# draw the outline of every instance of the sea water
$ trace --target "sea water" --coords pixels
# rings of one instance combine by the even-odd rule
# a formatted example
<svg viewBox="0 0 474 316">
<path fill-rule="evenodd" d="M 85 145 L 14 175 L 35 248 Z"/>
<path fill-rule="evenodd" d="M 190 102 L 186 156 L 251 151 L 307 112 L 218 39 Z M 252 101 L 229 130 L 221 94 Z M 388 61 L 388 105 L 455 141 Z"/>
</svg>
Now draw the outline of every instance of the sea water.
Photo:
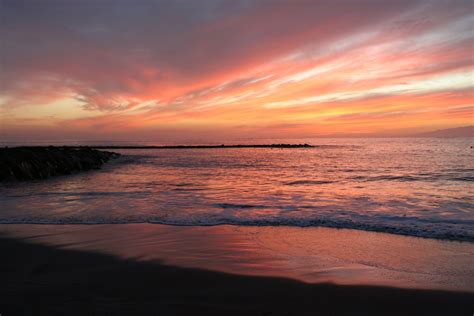
<svg viewBox="0 0 474 316">
<path fill-rule="evenodd" d="M 441 239 L 474 241 L 474 159 L 473 138 L 439 139 L 435 138 L 365 139 L 346 139 L 259 140 L 252 143 L 310 143 L 314 148 L 248 148 L 113 150 L 122 154 L 120 158 L 106 164 L 102 169 L 37 181 L 3 184 L 0 188 L 0 223 L 75 224 L 118 223 L 154 223 L 174 225 L 248 225 L 257 226 L 278 225 L 308 227 L 317 226 L 358 229 Z"/>
</svg>

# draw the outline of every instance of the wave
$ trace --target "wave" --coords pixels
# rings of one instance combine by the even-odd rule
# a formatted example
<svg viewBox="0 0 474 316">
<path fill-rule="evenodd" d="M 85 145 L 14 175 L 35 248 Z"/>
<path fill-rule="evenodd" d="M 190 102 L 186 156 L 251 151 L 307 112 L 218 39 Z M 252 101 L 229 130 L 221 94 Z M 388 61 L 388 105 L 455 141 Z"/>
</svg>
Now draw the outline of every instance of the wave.
<svg viewBox="0 0 474 316">
<path fill-rule="evenodd" d="M 109 196 L 114 197 L 124 196 L 143 195 L 149 194 L 149 191 L 117 191 L 105 192 L 86 191 L 84 192 L 73 192 L 75 193 L 69 192 L 37 192 L 33 194 L 11 194 L 6 196 L 9 198 L 22 198 L 34 196 L 56 196 L 73 197 L 78 196 L 86 198 L 87 197 L 105 197 Z"/>
<path fill-rule="evenodd" d="M 295 218 L 285 217 L 258 219 L 252 219 L 233 216 L 217 216 L 195 217 L 191 216 L 184 219 L 157 218 L 117 219 L 107 219 L 85 220 L 71 218 L 65 219 L 30 219 L 26 218 L 20 219 L 0 219 L 0 224 L 30 224 L 53 225 L 93 225 L 116 224 L 157 224 L 179 226 L 213 226 L 226 225 L 249 226 L 289 226 L 306 228 L 311 227 L 324 227 L 342 229 L 351 229 L 427 238 L 455 241 L 474 242 L 473 221 L 458 221 L 450 220 L 449 222 L 431 221 L 414 217 L 401 217 L 391 216 L 391 222 L 363 221 L 357 221 L 347 218 Z M 240 208 L 249 208 L 262 207 L 257 205 L 239 205 Z M 435 228 L 434 223 L 438 223 Z"/>
<path fill-rule="evenodd" d="M 296 181 L 293 181 L 285 183 L 285 185 L 318 185 L 334 183 L 336 181 L 322 180 L 300 180 Z"/>
<path fill-rule="evenodd" d="M 219 203 L 212 206 L 217 207 L 225 209 L 238 209 L 255 208 L 253 209 L 260 208 L 270 208 L 267 206 L 263 205 L 259 205 L 241 204 L 223 203 Z"/>
<path fill-rule="evenodd" d="M 458 177 L 452 178 L 449 180 L 457 181 L 461 181 L 474 182 L 474 176 L 470 177 L 472 176 L 467 176 L 463 177 Z"/>
<path fill-rule="evenodd" d="M 328 180 L 300 180 L 285 182 L 284 185 L 296 186 L 297 185 L 321 185 L 335 183 L 343 181 L 372 182 L 394 181 L 395 182 L 414 182 L 423 181 L 428 182 L 443 181 L 466 182 L 474 182 L 474 176 L 457 176 L 449 174 L 419 174 L 417 175 L 390 175 L 368 176 L 355 176 L 342 179 L 338 181 Z M 343 172 L 353 172 L 353 170 L 346 170 Z"/>
<path fill-rule="evenodd" d="M 381 181 L 393 181 L 404 182 L 427 181 L 455 181 L 470 182 L 474 182 L 474 176 L 457 176 L 449 174 L 420 174 L 416 175 L 391 175 L 369 176 L 358 176 L 348 178 L 352 180 L 364 182 Z"/>
</svg>

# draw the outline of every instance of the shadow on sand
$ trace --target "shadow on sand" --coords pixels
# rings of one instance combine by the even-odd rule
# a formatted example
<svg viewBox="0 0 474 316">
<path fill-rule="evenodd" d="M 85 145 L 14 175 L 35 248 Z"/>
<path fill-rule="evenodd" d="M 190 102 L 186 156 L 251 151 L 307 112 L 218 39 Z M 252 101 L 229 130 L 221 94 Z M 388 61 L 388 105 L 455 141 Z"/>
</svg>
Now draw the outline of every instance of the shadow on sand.
<svg viewBox="0 0 474 316">
<path fill-rule="evenodd" d="M 0 296 L 0 312 L 2 316 L 21 315 L 226 315 L 416 315 L 471 315 L 474 311 L 474 294 L 441 291 L 415 290 L 367 286 L 342 286 L 330 284 L 307 284 L 289 279 L 232 275 L 223 273 L 169 266 L 156 263 L 120 259 L 109 255 L 69 250 L 64 250 L 0 236 L 0 251 L 1 255 L 0 274 L 1 283 Z"/>
</svg>

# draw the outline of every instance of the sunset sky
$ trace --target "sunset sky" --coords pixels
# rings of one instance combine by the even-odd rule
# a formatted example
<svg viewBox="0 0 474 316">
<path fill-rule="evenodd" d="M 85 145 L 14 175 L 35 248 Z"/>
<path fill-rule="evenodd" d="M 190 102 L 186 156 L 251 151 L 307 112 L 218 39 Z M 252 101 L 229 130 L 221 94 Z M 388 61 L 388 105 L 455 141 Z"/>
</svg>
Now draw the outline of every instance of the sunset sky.
<svg viewBox="0 0 474 316">
<path fill-rule="evenodd" d="M 30 0 L 0 0 L 0 108 L 1 140 L 66 139 L 100 140 L 169 140 L 286 137 L 303 137 L 345 135 L 402 135 L 474 124 L 474 1 L 357 0 L 305 1 L 218 1 L 78 0 L 62 1 Z"/>
</svg>

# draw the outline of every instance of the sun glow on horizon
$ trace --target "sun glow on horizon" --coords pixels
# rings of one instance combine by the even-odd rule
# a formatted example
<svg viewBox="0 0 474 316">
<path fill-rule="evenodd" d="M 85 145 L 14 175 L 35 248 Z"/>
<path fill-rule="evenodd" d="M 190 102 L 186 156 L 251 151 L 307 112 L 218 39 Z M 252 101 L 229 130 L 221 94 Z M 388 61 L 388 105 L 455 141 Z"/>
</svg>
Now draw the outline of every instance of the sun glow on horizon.
<svg viewBox="0 0 474 316">
<path fill-rule="evenodd" d="M 407 133 L 474 124 L 473 88 L 474 12 L 471 1 L 402 1 L 386 4 L 379 1 L 330 2 L 320 4 L 310 1 L 253 2 L 225 7 L 225 1 L 209 1 L 206 5 L 189 2 L 183 5 L 145 2 L 106 4 L 30 2 L 18 6 L 14 1 L 3 1 L 0 36 L 5 44 L 1 49 L 0 100 L 3 139 L 69 134 L 87 138 L 108 136 L 122 138 L 126 135 L 184 138 L 198 131 L 208 138 L 223 135 L 254 137 L 268 135 L 296 137 L 356 133 Z M 90 9 L 97 13 L 95 17 L 90 16 Z"/>
</svg>

